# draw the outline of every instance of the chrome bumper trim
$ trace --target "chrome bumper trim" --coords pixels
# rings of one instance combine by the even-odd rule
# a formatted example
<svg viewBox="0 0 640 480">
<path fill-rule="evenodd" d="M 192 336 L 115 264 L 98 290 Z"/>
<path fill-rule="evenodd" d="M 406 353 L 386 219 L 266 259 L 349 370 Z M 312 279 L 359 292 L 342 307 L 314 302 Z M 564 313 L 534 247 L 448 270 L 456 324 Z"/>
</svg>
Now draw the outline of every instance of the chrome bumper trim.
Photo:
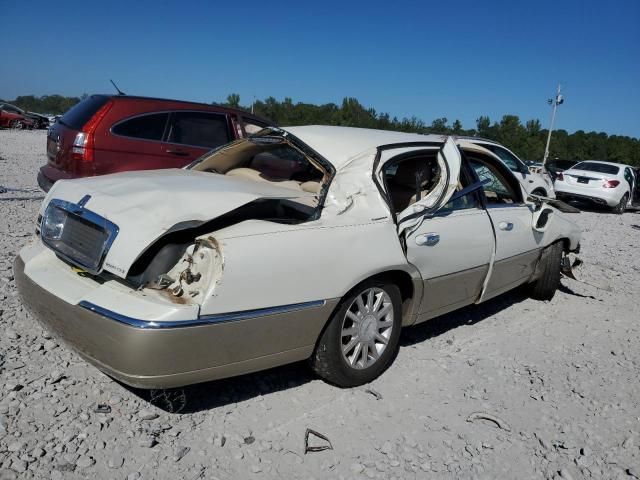
<svg viewBox="0 0 640 480">
<path fill-rule="evenodd" d="M 200 316 L 196 319 L 189 320 L 169 321 L 154 321 L 137 319 L 120 314 L 86 301 L 80 301 L 79 306 L 91 311 L 102 316 L 134 328 L 143 329 L 169 329 L 198 326 L 237 321 L 246 320 L 271 315 L 287 313 L 309 309 L 323 307 L 326 303 L 325 299 L 313 301 L 258 309 L 218 314 Z"/>
</svg>

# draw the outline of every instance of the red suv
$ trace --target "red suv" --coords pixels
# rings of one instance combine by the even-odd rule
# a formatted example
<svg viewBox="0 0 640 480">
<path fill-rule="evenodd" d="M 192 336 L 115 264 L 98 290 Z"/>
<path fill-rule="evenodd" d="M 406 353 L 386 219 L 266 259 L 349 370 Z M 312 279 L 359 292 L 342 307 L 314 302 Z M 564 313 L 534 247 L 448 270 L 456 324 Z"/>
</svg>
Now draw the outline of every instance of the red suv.
<svg viewBox="0 0 640 480">
<path fill-rule="evenodd" d="M 122 95 L 91 95 L 67 111 L 49 130 L 47 138 L 47 150 L 48 164 L 42 167 L 38 174 L 38 184 L 47 192 L 56 180 L 100 175 L 124 171 L 183 167 L 211 149 L 271 125 L 268 121 L 243 111 L 198 103 Z"/>
</svg>

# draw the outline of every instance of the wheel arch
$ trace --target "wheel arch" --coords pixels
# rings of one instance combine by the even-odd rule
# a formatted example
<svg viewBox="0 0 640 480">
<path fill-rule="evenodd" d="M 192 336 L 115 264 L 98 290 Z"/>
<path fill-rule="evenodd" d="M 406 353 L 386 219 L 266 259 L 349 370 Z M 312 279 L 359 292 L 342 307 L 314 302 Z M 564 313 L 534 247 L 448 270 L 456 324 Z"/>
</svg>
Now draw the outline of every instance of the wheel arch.
<svg viewBox="0 0 640 480">
<path fill-rule="evenodd" d="M 412 325 L 415 321 L 423 293 L 423 280 L 418 270 L 410 264 L 403 266 L 393 267 L 375 272 L 371 272 L 367 275 L 360 278 L 342 295 L 342 299 L 346 297 L 365 282 L 373 280 L 386 281 L 395 285 L 399 288 L 402 300 L 402 312 L 403 320 L 402 325 L 407 326 Z M 339 302 L 335 309 L 337 310 L 342 302 Z"/>
</svg>

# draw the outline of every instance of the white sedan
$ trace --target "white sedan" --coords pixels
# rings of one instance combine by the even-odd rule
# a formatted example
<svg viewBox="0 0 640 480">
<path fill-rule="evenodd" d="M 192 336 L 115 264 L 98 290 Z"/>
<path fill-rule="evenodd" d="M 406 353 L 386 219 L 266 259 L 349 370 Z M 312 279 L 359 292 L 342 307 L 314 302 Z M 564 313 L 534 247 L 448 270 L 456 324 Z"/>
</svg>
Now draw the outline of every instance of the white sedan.
<svg viewBox="0 0 640 480">
<path fill-rule="evenodd" d="M 551 198 L 556 198 L 553 184 L 553 180 L 542 164 L 529 166 L 519 159 L 515 154 L 499 143 L 494 141 L 477 137 L 457 137 L 463 140 L 470 142 L 483 147 L 490 151 L 500 158 L 505 165 L 510 169 L 522 185 L 526 193 Z"/>
<path fill-rule="evenodd" d="M 550 299 L 554 294 L 568 253 L 579 250 L 579 229 L 559 210 L 538 198 L 529 200 L 513 173 L 489 149 L 450 137 L 337 127 L 310 126 L 282 129 L 270 128 L 212 151 L 185 169 L 132 172 L 59 182 L 50 190 L 40 210 L 37 239 L 22 249 L 14 264 L 16 281 L 25 304 L 43 324 L 100 369 L 127 384 L 145 388 L 172 387 L 236 375 L 306 359 L 321 378 L 343 387 L 371 382 L 389 366 L 397 352 L 401 327 L 420 323 L 463 306 L 484 301 L 526 283 L 535 298 Z"/>
<path fill-rule="evenodd" d="M 633 202 L 633 193 L 637 187 L 635 183 L 636 179 L 633 169 L 627 165 L 601 161 L 583 161 L 558 174 L 554 184 L 558 198 L 584 200 L 594 203 L 611 207 L 615 213 L 622 214 Z"/>
</svg>

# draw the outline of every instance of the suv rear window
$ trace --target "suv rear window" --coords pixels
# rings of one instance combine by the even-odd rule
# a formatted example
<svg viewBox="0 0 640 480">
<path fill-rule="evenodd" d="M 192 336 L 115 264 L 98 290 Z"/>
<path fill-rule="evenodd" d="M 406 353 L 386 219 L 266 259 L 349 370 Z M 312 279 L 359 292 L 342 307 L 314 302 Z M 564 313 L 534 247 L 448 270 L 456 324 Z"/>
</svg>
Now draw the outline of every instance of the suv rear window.
<svg viewBox="0 0 640 480">
<path fill-rule="evenodd" d="M 59 122 L 67 126 L 76 130 L 81 130 L 84 126 L 93 116 L 109 99 L 109 97 L 104 95 L 91 95 L 74 106 L 69 110 L 60 118 Z"/>
<path fill-rule="evenodd" d="M 202 147 L 214 148 L 225 144 L 230 141 L 227 119 L 225 115 L 202 112 L 173 112 L 169 134 L 167 142 Z"/>
<path fill-rule="evenodd" d="M 602 163 L 592 162 L 582 162 L 575 165 L 573 169 L 589 171 L 607 174 L 613 175 L 617 175 L 619 171 L 619 167 Z"/>
<path fill-rule="evenodd" d="M 169 115 L 168 113 L 159 113 L 144 115 L 129 119 L 121 122 L 112 127 L 112 134 L 135 138 L 161 141 Z"/>
</svg>

